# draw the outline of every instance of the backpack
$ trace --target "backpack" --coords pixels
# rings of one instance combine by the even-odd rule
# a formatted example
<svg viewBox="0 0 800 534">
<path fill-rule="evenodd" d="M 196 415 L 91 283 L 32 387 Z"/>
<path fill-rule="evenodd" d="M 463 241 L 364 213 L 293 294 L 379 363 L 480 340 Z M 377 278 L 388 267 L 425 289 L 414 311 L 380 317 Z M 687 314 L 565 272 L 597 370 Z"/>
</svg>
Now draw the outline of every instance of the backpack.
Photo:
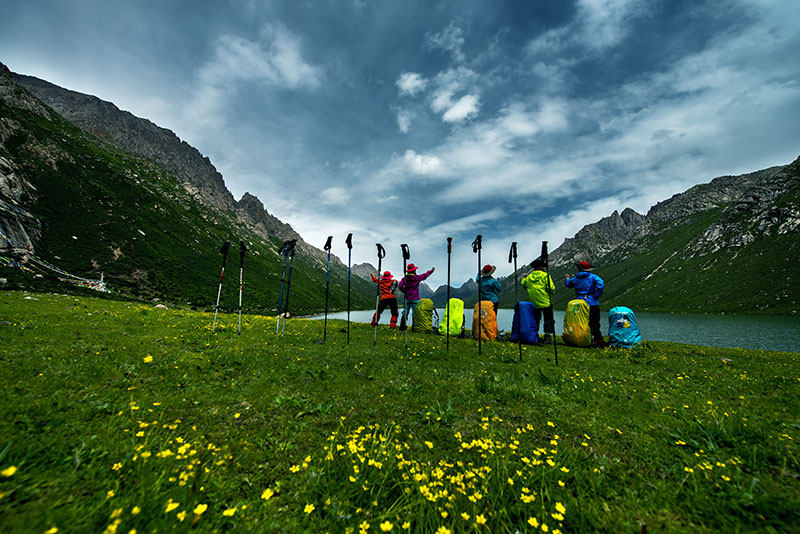
<svg viewBox="0 0 800 534">
<path fill-rule="evenodd" d="M 432 315 L 435 311 L 433 302 L 430 298 L 425 298 L 420 300 L 413 314 L 412 331 L 417 332 L 432 332 Z"/>
<path fill-rule="evenodd" d="M 494 310 L 493 302 L 484 300 L 477 303 L 474 308 L 472 328 L 472 334 L 474 339 L 478 339 L 480 335 L 482 340 L 495 340 L 497 337 L 497 319 Z"/>
<path fill-rule="evenodd" d="M 450 336 L 457 336 L 461 334 L 464 328 L 464 305 L 463 300 L 456 298 L 451 298 L 448 305 L 445 309 L 443 317 L 439 326 L 439 333 L 442 335 L 448 335 L 448 330 Z"/>
<path fill-rule="evenodd" d="M 584 299 L 575 299 L 568 302 L 564 322 L 564 329 L 563 340 L 565 344 L 580 347 L 589 347 L 592 343 L 592 339 L 589 324 L 589 305 Z"/>
<path fill-rule="evenodd" d="M 534 314 L 535 306 L 530 302 L 523 301 L 516 304 L 514 310 L 514 316 L 512 324 L 512 328 L 511 341 L 515 342 L 520 341 L 527 344 L 534 344 L 538 343 L 538 326 Z"/>
<path fill-rule="evenodd" d="M 633 311 L 626 307 L 621 306 L 612 308 L 609 312 L 609 345 L 622 348 L 630 348 L 639 344 L 642 342 L 641 334 Z"/>
</svg>

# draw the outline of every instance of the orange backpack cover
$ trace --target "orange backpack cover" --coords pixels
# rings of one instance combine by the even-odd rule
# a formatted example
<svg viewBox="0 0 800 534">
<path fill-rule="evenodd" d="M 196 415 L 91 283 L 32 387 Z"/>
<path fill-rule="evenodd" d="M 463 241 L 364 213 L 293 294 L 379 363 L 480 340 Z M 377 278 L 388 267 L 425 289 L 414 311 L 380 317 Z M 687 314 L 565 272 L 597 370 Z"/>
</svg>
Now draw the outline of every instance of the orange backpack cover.
<svg viewBox="0 0 800 534">
<path fill-rule="evenodd" d="M 472 331 L 473 338 L 477 340 L 480 334 L 482 340 L 495 340 L 497 337 L 497 320 L 492 301 L 482 301 L 475 304 L 473 316 Z"/>
</svg>

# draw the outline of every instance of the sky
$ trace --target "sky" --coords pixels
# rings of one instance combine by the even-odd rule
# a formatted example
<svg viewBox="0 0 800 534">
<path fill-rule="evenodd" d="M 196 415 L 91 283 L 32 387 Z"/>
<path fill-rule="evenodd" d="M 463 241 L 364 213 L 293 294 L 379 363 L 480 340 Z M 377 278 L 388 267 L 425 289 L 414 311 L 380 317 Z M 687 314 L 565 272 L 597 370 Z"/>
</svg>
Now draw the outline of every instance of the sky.
<svg viewBox="0 0 800 534">
<path fill-rule="evenodd" d="M 132 0 L 0 0 L 0 60 L 14 72 L 35 76 L 73 90 L 97 96 L 172 131 L 210 158 L 237 200 L 246 192 L 256 195 L 271 214 L 292 225 L 306 241 L 320 248 L 333 235 L 333 253 L 347 262 L 346 235 L 353 232 L 352 263 L 377 263 L 375 242 L 388 250 L 383 265 L 398 276 L 402 270 L 401 243 L 410 245 L 411 261 L 423 269 L 438 268 L 429 281 L 434 288 L 447 280 L 446 237 L 452 237 L 451 275 L 454 286 L 476 274 L 479 263 L 470 243 L 482 234 L 481 263 L 497 265 L 496 277 L 514 272 L 508 259 L 511 242 L 517 242 L 520 266 L 537 257 L 544 239 L 552 250 L 587 224 L 629 207 L 643 214 L 655 203 L 719 176 L 741 174 L 793 161 L 800 153 L 800 3 L 796 0 L 653 0 L 404 1 Z"/>
</svg>

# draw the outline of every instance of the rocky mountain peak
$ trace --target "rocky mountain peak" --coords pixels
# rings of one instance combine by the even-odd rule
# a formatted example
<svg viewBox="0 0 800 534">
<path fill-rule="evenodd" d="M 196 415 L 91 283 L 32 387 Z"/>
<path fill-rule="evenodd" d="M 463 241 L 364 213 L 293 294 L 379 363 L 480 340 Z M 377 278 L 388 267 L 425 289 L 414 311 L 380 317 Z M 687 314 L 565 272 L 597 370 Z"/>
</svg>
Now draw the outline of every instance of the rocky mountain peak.
<svg viewBox="0 0 800 534">
<path fill-rule="evenodd" d="M 35 77 L 13 74 L 15 81 L 40 100 L 79 128 L 101 139 L 109 141 L 155 162 L 181 179 L 186 190 L 206 203 L 219 209 L 234 211 L 236 204 L 226 187 L 222 176 L 211 163 L 209 159 L 169 130 L 158 126 L 148 120 L 137 117 L 130 113 L 119 109 L 116 105 L 93 96 L 65 89 Z"/>
</svg>

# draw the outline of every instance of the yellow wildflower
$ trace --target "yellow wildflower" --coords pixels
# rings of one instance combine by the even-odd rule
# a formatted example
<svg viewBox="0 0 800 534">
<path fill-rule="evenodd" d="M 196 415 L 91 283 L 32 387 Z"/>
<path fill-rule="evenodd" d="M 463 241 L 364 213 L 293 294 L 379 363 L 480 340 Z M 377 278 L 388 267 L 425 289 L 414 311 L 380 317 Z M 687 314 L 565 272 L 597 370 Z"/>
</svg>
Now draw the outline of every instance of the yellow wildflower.
<svg viewBox="0 0 800 534">
<path fill-rule="evenodd" d="M 272 490 L 268 488 L 263 491 L 261 498 L 265 500 L 269 500 L 274 494 L 273 490 Z"/>
<path fill-rule="evenodd" d="M 566 512 L 566 508 L 565 507 L 562 503 L 558 502 L 556 502 L 555 508 L 559 513 L 563 514 Z"/>
<path fill-rule="evenodd" d="M 451 534 L 451 531 L 444 526 L 441 526 L 436 532 L 436 534 Z"/>
<path fill-rule="evenodd" d="M 540 526 L 536 517 L 530 517 L 528 520 L 528 525 L 529 523 L 532 527 L 537 528 Z"/>
<path fill-rule="evenodd" d="M 304 508 L 304 512 L 307 514 L 309 514 L 313 512 L 315 508 L 315 505 L 313 504 L 306 504 Z"/>
<path fill-rule="evenodd" d="M 176 516 L 181 522 L 184 521 L 185 517 L 186 517 L 187 513 L 186 511 L 182 511 L 177 514 L 176 515 Z"/>
<path fill-rule="evenodd" d="M 165 512 L 166 513 L 168 513 L 177 508 L 181 505 L 180 504 L 174 502 L 170 499 L 166 505 Z"/>
<path fill-rule="evenodd" d="M 132 516 L 133 515 L 137 515 L 141 512 L 141 508 L 137 506 L 134 506 L 131 511 Z"/>
<path fill-rule="evenodd" d="M 143 360 L 144 363 L 150 363 L 153 361 L 153 357 L 150 355 L 148 355 L 144 357 Z"/>
<path fill-rule="evenodd" d="M 194 508 L 193 513 L 196 515 L 201 515 L 207 510 L 208 506 L 207 504 L 199 504 Z"/>
<path fill-rule="evenodd" d="M 237 510 L 238 509 L 234 507 L 234 508 L 227 509 L 222 512 L 223 516 L 227 516 L 229 517 L 234 515 Z"/>
<path fill-rule="evenodd" d="M 384 521 L 386 522 L 380 524 L 380 530 L 384 532 L 388 532 L 392 530 L 393 528 L 393 524 L 388 521 Z"/>
<path fill-rule="evenodd" d="M 46 533 L 44 534 L 55 534 L 59 531 L 58 527 L 53 527 L 44 532 Z"/>
<path fill-rule="evenodd" d="M 485 525 L 486 523 L 486 519 L 484 515 L 482 514 L 478 514 L 475 519 L 477 524 L 481 525 Z"/>
</svg>

